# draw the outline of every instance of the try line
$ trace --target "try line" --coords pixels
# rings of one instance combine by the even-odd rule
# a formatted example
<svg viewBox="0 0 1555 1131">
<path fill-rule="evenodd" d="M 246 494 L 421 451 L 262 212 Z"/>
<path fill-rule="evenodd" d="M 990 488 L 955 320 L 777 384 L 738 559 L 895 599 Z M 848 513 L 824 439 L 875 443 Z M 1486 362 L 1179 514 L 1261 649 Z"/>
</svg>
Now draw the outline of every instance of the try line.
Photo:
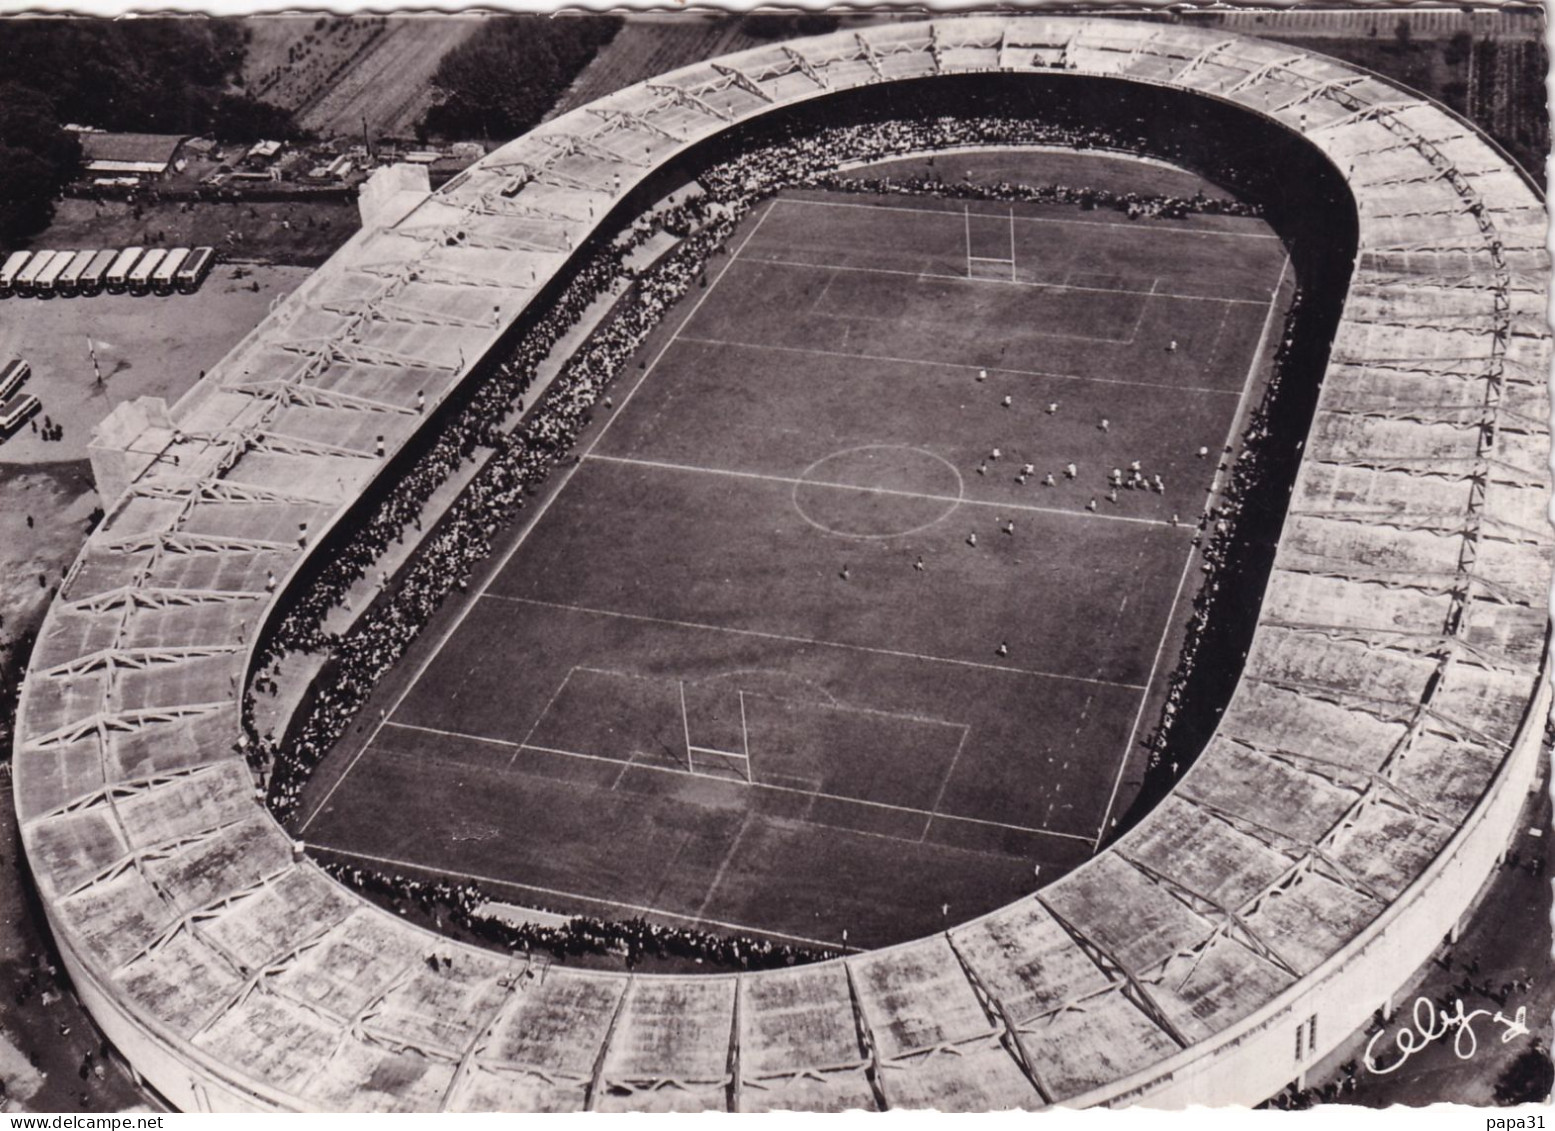
<svg viewBox="0 0 1555 1131">
<path fill-rule="evenodd" d="M 420 732 L 514 749 L 516 754 L 526 751 L 614 765 L 717 782 L 731 786 L 764 790 L 900 813 L 934 820 L 959 822 L 1034 835 L 1058 837 L 1089 843 L 1088 836 L 913 807 L 768 782 L 744 781 L 734 778 L 711 778 L 677 767 L 637 761 L 624 762 L 618 758 L 447 730 L 392 721 L 386 724 L 390 728 Z M 908 839 L 875 833 L 888 839 Z"/>
<path fill-rule="evenodd" d="M 959 220 L 964 214 L 959 210 L 928 208 L 916 208 L 899 205 L 880 205 L 786 196 L 775 199 L 776 204 L 825 208 L 843 208 L 947 216 Z M 1168 233 L 1176 235 L 1213 238 L 1234 238 L 1278 241 L 1279 237 L 1273 233 L 1229 231 L 1159 226 L 1152 226 L 1151 233 Z M 1084 226 L 1123 229 L 1129 226 L 1125 223 L 1054 217 L 1016 216 L 1016 220 L 1022 223 Z M 1001 213 L 972 213 L 976 215 L 1003 220 L 1006 214 Z"/>
<path fill-rule="evenodd" d="M 600 609 L 482 591 L 478 598 L 593 616 L 617 618 L 636 622 L 707 631 L 816 647 L 833 648 L 861 653 L 913 660 L 933 664 L 944 664 L 1042 679 L 1050 679 L 1143 692 L 1145 685 L 1009 666 L 949 657 L 939 657 L 898 650 L 769 632 Z"/>
<path fill-rule="evenodd" d="M 745 262 L 797 268 L 905 277 L 964 283 L 979 283 L 1025 287 L 1040 290 L 1084 292 L 1229 305 L 1265 306 L 1265 299 L 1230 298 L 1131 288 L 1105 288 L 992 276 L 973 276 L 923 270 L 918 271 L 868 266 L 818 262 L 807 262 L 766 256 L 754 252 L 745 256 Z M 1072 339 L 1127 344 L 1123 339 L 1093 338 L 1082 335 L 1047 335 Z M 1008 262 L 973 256 L 975 260 L 987 262 Z"/>
<path fill-rule="evenodd" d="M 461 871 L 457 875 L 480 883 L 523 890 L 599 906 L 620 908 L 630 912 L 655 915 L 694 924 L 704 924 L 725 930 L 786 940 L 837 950 L 856 952 L 863 948 L 847 946 L 838 941 L 821 940 L 768 929 L 671 911 L 655 907 L 590 896 L 513 880 Z M 324 852 L 392 867 L 434 873 L 448 871 L 421 863 L 310 842 L 310 847 Z"/>
</svg>

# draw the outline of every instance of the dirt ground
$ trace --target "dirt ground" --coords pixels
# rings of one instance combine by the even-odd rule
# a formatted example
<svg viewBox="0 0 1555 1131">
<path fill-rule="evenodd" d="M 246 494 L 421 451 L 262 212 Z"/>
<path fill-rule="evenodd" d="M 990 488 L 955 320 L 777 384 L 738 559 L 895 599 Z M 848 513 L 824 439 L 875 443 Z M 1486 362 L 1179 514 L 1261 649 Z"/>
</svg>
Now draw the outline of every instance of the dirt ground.
<svg viewBox="0 0 1555 1131">
<path fill-rule="evenodd" d="M 478 27 L 478 18 L 445 14 L 331 17 L 312 14 L 286 14 L 253 18 L 244 24 L 251 33 L 244 73 L 250 92 L 296 113 L 298 124 L 323 136 L 360 138 L 364 125 L 373 136 L 409 137 L 432 100 L 431 77 L 443 55 L 466 39 Z"/>
<path fill-rule="evenodd" d="M 52 224 L 30 242 L 33 248 L 91 248 L 139 246 L 215 246 L 223 258 L 236 261 L 315 266 L 322 263 L 360 228 L 360 213 L 354 200 L 335 200 L 243 203 L 205 202 L 193 205 L 172 201 L 131 205 L 124 202 L 66 199 L 58 204 Z"/>
<path fill-rule="evenodd" d="M 85 462 L 64 462 L 23 468 L 0 465 L 0 578 L 0 669 L 8 666 L 8 646 L 18 633 L 37 624 L 60 577 L 78 553 L 87 532 L 87 520 L 98 500 Z"/>
<path fill-rule="evenodd" d="M 307 268 L 220 264 L 196 294 L 163 296 L 103 295 L 66 299 L 10 298 L 0 305 L 0 357 L 21 356 L 30 362 L 34 373 L 25 388 L 43 401 L 35 430 L 27 426 L 0 445 L 0 469 L 13 464 L 58 463 L 86 458 L 91 429 L 119 402 L 145 395 L 164 397 L 171 404 L 269 312 L 271 303 L 293 291 L 309 274 Z M 41 430 L 44 416 L 65 427 L 62 441 L 44 443 Z M 91 340 L 104 380 L 100 386 L 95 379 L 87 339 Z"/>
</svg>

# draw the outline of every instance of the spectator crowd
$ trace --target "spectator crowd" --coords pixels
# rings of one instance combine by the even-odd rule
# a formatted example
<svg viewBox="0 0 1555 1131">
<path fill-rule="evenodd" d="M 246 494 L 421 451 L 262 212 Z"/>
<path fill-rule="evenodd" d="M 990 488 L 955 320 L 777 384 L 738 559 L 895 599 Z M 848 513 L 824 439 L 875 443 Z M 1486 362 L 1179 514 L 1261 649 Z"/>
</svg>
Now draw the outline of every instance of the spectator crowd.
<svg viewBox="0 0 1555 1131">
<path fill-rule="evenodd" d="M 676 960 L 731 969 L 768 969 L 819 961 L 840 956 L 839 952 L 800 947 L 742 935 L 721 935 L 695 929 L 660 924 L 636 917 L 616 921 L 575 915 L 558 927 L 529 922 L 514 923 L 487 913 L 489 895 L 474 882 L 428 881 L 337 862 L 327 862 L 323 867 L 339 880 L 404 915 L 414 911 L 438 927 L 450 924 L 492 946 L 514 952 L 547 951 L 558 959 L 586 954 L 618 957 L 629 971 L 647 959 Z"/>
<path fill-rule="evenodd" d="M 899 155 L 981 147 L 1042 145 L 1148 153 L 1145 139 L 1015 116 L 876 121 L 803 131 L 758 141 L 701 169 L 697 191 L 585 246 L 553 301 L 509 336 L 501 357 L 480 366 L 431 429 L 424 429 L 405 469 L 376 499 L 309 577 L 287 593 L 282 617 L 256 650 L 255 678 L 245 696 L 245 752 L 264 785 L 268 803 L 282 821 L 298 816 L 304 787 L 315 767 L 346 732 L 381 677 L 395 665 L 452 590 L 465 591 L 498 537 L 553 468 L 564 463 L 599 400 L 675 304 L 707 278 L 707 270 L 749 210 L 777 191 L 795 187 L 1053 202 L 1122 209 L 1132 216 L 1177 217 L 1193 212 L 1250 212 L 1254 207 L 1225 199 L 1149 197 L 1064 185 L 950 183 L 931 177 L 888 178 L 847 175 L 840 170 Z M 486 897 L 472 884 L 436 884 L 352 868 L 335 871 L 350 883 L 396 900 L 438 905 L 468 930 L 501 946 L 538 946 L 559 953 L 623 949 L 628 956 L 669 954 L 740 966 L 810 961 L 822 954 L 631 920 L 619 922 L 575 918 L 564 927 L 513 926 L 473 914 Z M 1243 499 L 1259 479 L 1255 442 L 1245 450 L 1212 522 L 1205 554 L 1207 576 L 1161 726 L 1154 737 L 1153 766 L 1168 755 L 1173 724 L 1205 629 L 1216 606 L 1217 578 Z M 256 734 L 252 723 L 255 693 L 277 693 L 278 659 L 291 652 L 322 652 L 330 656 L 309 703 L 282 740 Z M 611 311 L 511 430 L 504 427 L 559 341 L 599 298 L 618 294 Z M 382 576 L 374 600 L 343 635 L 325 631 L 326 619 L 395 543 L 410 537 L 420 545 L 396 577 Z M 484 464 L 431 530 L 421 530 L 423 510 L 433 493 L 471 459 Z M 662 231 L 678 238 L 673 250 L 645 269 L 632 266 L 632 252 Z"/>
<path fill-rule="evenodd" d="M 1233 463 L 1220 465 L 1230 473 L 1217 499 L 1202 517 L 1196 542 L 1201 548 L 1203 583 L 1194 598 L 1178 660 L 1167 681 L 1167 695 L 1160 723 L 1145 741 L 1150 750 L 1146 776 L 1154 779 L 1155 792 L 1166 790 L 1184 772 L 1202 744 L 1204 729 L 1213 726 L 1213 720 L 1197 719 L 1185 737 L 1179 737 L 1180 724 L 1193 712 L 1201 712 L 1206 704 L 1223 701 L 1212 693 L 1196 693 L 1195 677 L 1202 656 L 1212 656 L 1225 671 L 1222 651 L 1216 645 L 1213 630 L 1229 623 L 1242 594 L 1227 574 L 1240 574 L 1245 568 L 1243 519 L 1254 501 L 1264 497 L 1265 484 L 1270 480 L 1274 411 L 1293 363 L 1292 352 L 1298 343 L 1304 304 L 1299 288 L 1291 302 L 1260 402 L 1252 412 Z M 1229 459 L 1235 448 L 1227 447 L 1221 459 Z"/>
</svg>

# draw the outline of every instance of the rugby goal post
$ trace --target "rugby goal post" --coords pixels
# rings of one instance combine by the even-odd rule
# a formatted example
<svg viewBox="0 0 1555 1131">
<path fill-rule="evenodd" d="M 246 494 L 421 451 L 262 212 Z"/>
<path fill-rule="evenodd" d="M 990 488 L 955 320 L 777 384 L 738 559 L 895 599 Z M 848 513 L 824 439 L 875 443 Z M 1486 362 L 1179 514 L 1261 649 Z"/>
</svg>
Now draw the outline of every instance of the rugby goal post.
<svg viewBox="0 0 1555 1131">
<path fill-rule="evenodd" d="M 751 785 L 752 779 L 744 696 L 743 690 L 737 691 L 741 736 L 741 749 L 737 751 L 695 744 L 692 740 L 686 703 L 684 681 L 679 681 L 680 705 L 684 734 L 687 772 L 693 775 L 741 782 Z"/>
<path fill-rule="evenodd" d="M 963 204 L 966 260 L 966 278 L 971 279 L 1001 277 L 1007 266 L 1009 281 L 1014 282 L 1017 278 L 1017 269 L 1015 239 L 1015 219 L 1012 205 L 1007 212 L 1007 256 L 975 255 L 972 231 L 972 217 L 969 204 Z M 993 220 L 999 217 L 979 213 L 979 220 Z"/>
</svg>

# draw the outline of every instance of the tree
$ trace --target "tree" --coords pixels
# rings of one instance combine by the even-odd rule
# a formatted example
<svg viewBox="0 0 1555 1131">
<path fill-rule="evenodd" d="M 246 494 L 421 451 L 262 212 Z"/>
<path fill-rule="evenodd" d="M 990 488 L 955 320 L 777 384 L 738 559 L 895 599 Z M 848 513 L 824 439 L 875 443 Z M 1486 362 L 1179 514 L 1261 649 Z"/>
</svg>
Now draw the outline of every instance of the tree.
<svg viewBox="0 0 1555 1131">
<path fill-rule="evenodd" d="M 46 94 L 61 122 L 75 122 L 112 130 L 200 134 L 210 130 L 220 99 L 240 70 L 247 51 L 243 27 L 233 20 L 145 18 L 121 22 L 86 18 L 67 20 L 8 20 L 0 40 L 0 74 L 13 84 Z"/>
<path fill-rule="evenodd" d="M 61 129 L 51 101 L 40 92 L 12 83 L 0 84 L 0 240 L 8 244 L 21 240 L 46 226 L 53 217 L 53 201 L 64 185 L 75 176 L 80 164 L 80 146 L 75 136 Z"/>
<path fill-rule="evenodd" d="M 1443 62 L 1450 67 L 1455 67 L 1464 63 L 1468 60 L 1473 49 L 1473 35 L 1467 31 L 1461 31 L 1454 34 L 1446 43 L 1443 50 Z"/>
<path fill-rule="evenodd" d="M 296 126 L 292 113 L 274 104 L 243 94 L 224 94 L 217 103 L 213 115 L 211 131 L 218 140 L 224 142 L 253 142 L 265 139 L 298 140 L 306 134 Z"/>
<path fill-rule="evenodd" d="M 486 21 L 471 38 L 443 57 L 432 79 L 439 100 L 427 113 L 418 131 L 450 138 L 508 138 L 522 133 L 539 122 L 578 73 L 621 26 L 620 18 L 593 16 L 560 18 L 536 16 L 503 16 Z"/>
<path fill-rule="evenodd" d="M 0 146 L 0 240 L 11 245 L 46 227 L 52 218 L 55 190 L 53 185 L 54 171 L 49 162 L 31 150 Z"/>
<path fill-rule="evenodd" d="M 823 34 L 833 31 L 840 25 L 840 17 L 814 12 L 757 12 L 745 15 L 740 21 L 740 30 L 755 39 L 769 39 L 790 38 Z"/>
</svg>

